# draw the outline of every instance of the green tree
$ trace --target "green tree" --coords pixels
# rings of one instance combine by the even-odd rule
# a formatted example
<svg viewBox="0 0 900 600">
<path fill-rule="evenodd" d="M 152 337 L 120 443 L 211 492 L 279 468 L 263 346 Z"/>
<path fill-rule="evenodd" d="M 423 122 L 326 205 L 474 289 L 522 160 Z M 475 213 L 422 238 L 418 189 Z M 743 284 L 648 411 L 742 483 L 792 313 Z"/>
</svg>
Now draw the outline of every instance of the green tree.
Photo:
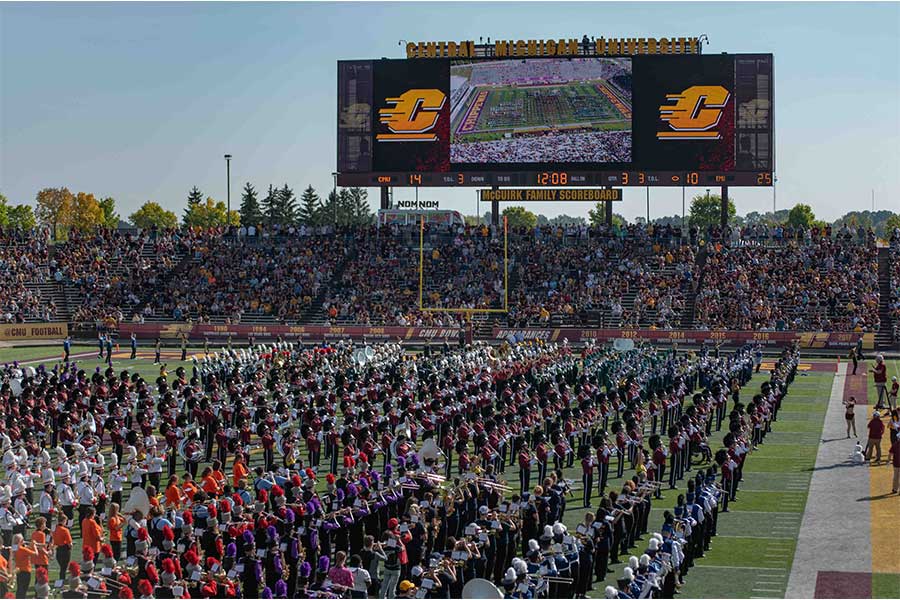
<svg viewBox="0 0 900 600">
<path fill-rule="evenodd" d="M 359 226 L 370 224 L 373 216 L 368 201 L 368 191 L 358 187 L 348 188 L 346 198 L 349 224 Z"/>
<path fill-rule="evenodd" d="M 296 197 L 292 189 L 286 184 L 277 192 L 278 220 L 279 223 L 286 226 L 293 224 L 297 221 L 297 210 Z"/>
<path fill-rule="evenodd" d="M 129 221 L 137 228 L 150 230 L 155 227 L 159 229 L 169 229 L 177 227 L 178 221 L 177 215 L 174 212 L 163 209 L 158 203 L 149 201 L 143 204 L 138 210 L 129 217 Z"/>
<path fill-rule="evenodd" d="M 508 228 L 534 228 L 537 223 L 537 215 L 521 206 L 512 206 L 504 209 L 502 214 L 507 220 Z"/>
<path fill-rule="evenodd" d="M 606 221 L 606 207 L 605 202 L 598 202 L 593 209 L 589 210 L 588 222 L 593 227 L 597 227 L 605 225 Z M 622 227 L 627 225 L 627 220 L 621 215 L 613 212 L 612 224 L 615 226 Z"/>
<path fill-rule="evenodd" d="M 9 210 L 7 198 L 2 194 L 0 194 L 0 227 L 8 227 L 8 212 Z"/>
<path fill-rule="evenodd" d="M 339 197 L 333 189 L 329 193 L 326 199 L 321 206 L 319 224 L 335 224 L 340 223 L 339 212 L 341 202 Z"/>
<path fill-rule="evenodd" d="M 12 228 L 24 230 L 28 231 L 34 229 L 37 224 L 34 212 L 30 205 L 20 204 L 9 208 L 8 213 L 8 226 Z"/>
<path fill-rule="evenodd" d="M 258 225 L 263 221 L 263 215 L 257 197 L 257 193 L 252 184 L 248 182 L 243 189 L 240 211 L 240 223 L 245 226 Z"/>
<path fill-rule="evenodd" d="M 206 201 L 192 207 L 190 213 L 186 214 L 184 221 L 186 226 L 207 228 L 239 223 L 240 215 L 235 211 L 231 211 L 230 219 L 224 202 L 217 202 L 209 196 Z"/>
<path fill-rule="evenodd" d="M 712 194 L 706 195 L 696 195 L 691 202 L 689 217 L 689 225 L 698 227 L 702 230 L 714 226 L 718 226 L 720 222 L 721 198 L 718 194 Z M 733 202 L 729 198 L 728 205 L 728 223 L 733 222 L 736 214 L 736 209 Z"/>
<path fill-rule="evenodd" d="M 196 206 L 198 206 L 203 200 L 203 193 L 194 185 L 189 192 L 187 200 L 187 205 L 184 212 L 183 219 L 186 225 L 188 225 L 188 216 Z"/>
<path fill-rule="evenodd" d="M 353 221 L 354 201 L 348 189 L 343 187 L 339 192 L 338 197 L 338 223 L 342 226 L 352 225 Z"/>
<path fill-rule="evenodd" d="M 265 222 L 270 225 L 275 224 L 279 222 L 279 191 L 271 184 L 270 184 L 266 195 L 261 202 L 262 211 L 264 216 Z"/>
<path fill-rule="evenodd" d="M 802 227 L 804 228 L 812 226 L 815 221 L 815 215 L 811 207 L 806 204 L 799 203 L 789 210 L 787 221 L 788 225 L 795 227 Z"/>
<path fill-rule="evenodd" d="M 99 201 L 100 208 L 103 214 L 102 221 L 102 226 L 110 228 L 117 228 L 121 218 L 115 209 L 115 200 L 110 196 Z"/>
<path fill-rule="evenodd" d="M 562 227 L 574 225 L 578 226 L 587 224 L 584 217 L 575 217 L 564 214 L 549 219 L 548 223 L 553 226 L 558 227 Z"/>
<path fill-rule="evenodd" d="M 300 224 L 311 226 L 318 226 L 320 220 L 321 200 L 313 187 L 310 184 L 304 191 L 300 198 L 300 206 L 298 212 L 298 220 Z"/>
<path fill-rule="evenodd" d="M 885 221 L 885 237 L 889 239 L 891 234 L 894 230 L 900 228 L 900 214 L 891 214 Z"/>
<path fill-rule="evenodd" d="M 72 219 L 72 212 L 74 196 L 66 187 L 61 188 L 46 188 L 39 191 L 36 197 L 37 208 L 36 213 L 37 218 L 41 224 L 50 228 L 54 240 L 60 239 L 61 227 L 63 237 L 67 237 L 67 229 Z"/>
</svg>

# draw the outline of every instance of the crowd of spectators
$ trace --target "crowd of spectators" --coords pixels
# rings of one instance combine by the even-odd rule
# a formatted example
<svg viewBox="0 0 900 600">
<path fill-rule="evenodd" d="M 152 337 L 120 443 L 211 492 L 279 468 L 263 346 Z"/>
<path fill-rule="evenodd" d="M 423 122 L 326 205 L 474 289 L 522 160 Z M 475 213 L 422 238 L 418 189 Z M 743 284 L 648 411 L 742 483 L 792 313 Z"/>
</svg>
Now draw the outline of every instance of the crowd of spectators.
<svg viewBox="0 0 900 600">
<path fill-rule="evenodd" d="M 875 232 L 870 228 L 861 227 L 852 228 L 845 224 L 836 229 L 831 225 L 804 227 L 777 224 L 755 223 L 738 227 L 711 227 L 702 232 L 696 226 L 689 231 L 691 244 L 695 245 L 701 241 L 709 243 L 721 243 L 727 246 L 782 246 L 792 244 L 809 244 L 822 239 L 832 240 L 843 243 L 853 243 L 873 245 L 876 241 Z"/>
<path fill-rule="evenodd" d="M 695 326 L 705 329 L 716 328 L 751 330 L 863 331 L 872 332 L 879 329 L 877 251 L 874 244 L 855 244 L 846 240 L 818 236 L 810 239 L 809 243 L 794 243 L 779 247 L 750 244 L 730 248 L 721 244 L 712 247 L 705 266 L 702 286 L 696 297 Z"/>
<path fill-rule="evenodd" d="M 565 229 L 539 228 L 533 237 L 521 236 L 511 246 L 510 322 L 517 325 L 558 323 L 578 325 L 618 325 L 629 321 L 640 322 L 646 315 L 654 320 L 646 324 L 657 326 L 677 324 L 677 316 L 683 305 L 683 295 L 693 279 L 693 250 L 682 246 L 672 227 L 647 228 L 630 226 L 619 229 L 572 227 Z"/>
<path fill-rule="evenodd" d="M 9 323 L 20 323 L 30 320 L 52 320 L 56 312 L 56 307 L 52 300 L 42 302 L 41 291 L 34 285 L 48 281 L 49 273 L 47 264 L 49 253 L 46 235 L 25 235 L 17 231 L 4 231 L 0 229 L 0 305 L 0 322 Z"/>
<path fill-rule="evenodd" d="M 895 341 L 900 340 L 900 227 L 892 231 L 890 235 L 890 294 L 888 308 L 894 327 L 892 334 Z"/>
<path fill-rule="evenodd" d="M 625 61 L 608 58 L 567 58 L 563 59 L 528 59 L 520 61 L 510 61 L 506 60 L 477 63 L 463 66 L 471 70 L 469 81 L 474 86 L 544 85 L 608 79 L 630 73 L 630 65 Z"/>
<path fill-rule="evenodd" d="M 505 163 L 574 162 L 627 162 L 631 160 L 632 142 L 632 134 L 630 130 L 620 131 L 606 131 L 585 130 L 563 132 L 551 131 L 530 135 L 517 134 L 512 137 L 489 141 L 471 142 L 452 142 L 451 147 L 451 163 L 487 163 L 494 162 Z"/>
<path fill-rule="evenodd" d="M 237 324 L 250 315 L 260 320 L 274 320 L 280 323 L 299 321 L 321 290 L 332 278 L 335 268 L 344 258 L 347 237 L 343 233 L 308 231 L 292 236 L 273 234 L 245 236 L 221 235 L 220 231 L 198 237 L 192 245 L 192 259 L 187 269 L 154 291 L 141 312 L 142 318 L 200 322 L 221 321 Z"/>
<path fill-rule="evenodd" d="M 59 247 L 51 263 L 51 271 L 55 280 L 73 288 L 79 305 L 72 307 L 71 321 L 112 325 L 123 320 L 138 308 L 144 296 L 157 288 L 177 264 L 179 254 L 188 251 L 192 243 L 200 234 L 187 230 L 147 231 L 99 229 L 90 233 L 71 232 L 67 241 Z"/>
<path fill-rule="evenodd" d="M 677 227 L 632 225 L 611 228 L 577 225 L 511 229 L 508 238 L 508 280 L 505 288 L 503 233 L 492 227 L 430 224 L 424 236 L 420 310 L 419 226 L 331 228 L 136 231 L 99 230 L 85 235 L 72 231 L 67 241 L 52 245 L 47 234 L 0 232 L 0 322 L 51 321 L 62 311 L 47 294 L 47 283 L 67 290 L 69 321 L 112 325 L 123 320 L 146 321 L 317 323 L 347 325 L 456 326 L 471 318 L 464 309 L 484 310 L 508 308 L 509 312 L 480 318 L 504 325 L 677 328 L 690 321 L 687 300 L 696 286 L 693 326 L 704 329 L 843 331 L 875 332 L 880 329 L 877 251 L 872 233 L 867 229 L 773 227 L 762 225 L 701 231 L 693 228 L 685 240 Z M 891 296 L 887 305 L 893 321 L 900 322 L 900 231 L 891 236 Z M 696 259 L 702 247 L 707 256 L 702 275 Z"/>
</svg>

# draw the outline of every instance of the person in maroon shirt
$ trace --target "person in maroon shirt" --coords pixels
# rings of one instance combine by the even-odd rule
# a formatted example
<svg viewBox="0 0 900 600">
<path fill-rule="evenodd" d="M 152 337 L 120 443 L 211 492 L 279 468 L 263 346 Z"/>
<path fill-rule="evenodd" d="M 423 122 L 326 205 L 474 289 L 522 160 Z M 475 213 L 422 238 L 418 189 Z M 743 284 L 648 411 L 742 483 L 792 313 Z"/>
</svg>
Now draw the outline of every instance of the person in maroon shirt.
<svg viewBox="0 0 900 600">
<path fill-rule="evenodd" d="M 223 424 L 219 421 L 215 434 L 215 438 L 217 449 L 217 458 L 221 464 L 227 464 L 227 454 L 228 438 Z"/>
<path fill-rule="evenodd" d="M 669 489 L 677 489 L 675 484 L 679 466 L 679 442 L 678 444 L 679 429 L 675 426 L 670 426 L 668 429 L 668 434 L 670 439 L 669 444 L 670 467 L 669 480 Z"/>
<path fill-rule="evenodd" d="M 530 487 L 531 469 L 531 454 L 526 446 L 523 444 L 518 455 L 520 490 L 520 494 L 524 494 L 529 491 Z"/>
<path fill-rule="evenodd" d="M 321 444 L 315 432 L 311 429 L 306 433 L 307 434 L 305 439 L 308 453 L 308 464 L 312 467 L 317 467 L 319 464 L 321 452 Z"/>
<path fill-rule="evenodd" d="M 881 442 L 885 428 L 884 424 L 881 420 L 880 413 L 876 410 L 868 424 L 868 442 L 866 450 L 866 460 L 871 460 L 874 448 L 876 455 L 875 463 L 881 462 Z"/>
<path fill-rule="evenodd" d="M 261 443 L 264 450 L 264 459 L 265 471 L 272 471 L 274 463 L 274 439 L 268 427 L 264 427 L 261 438 Z"/>
<path fill-rule="evenodd" d="M 884 400 L 887 395 L 886 387 L 887 379 L 887 369 L 882 355 L 878 355 L 876 358 L 876 364 L 874 368 L 869 370 L 873 373 L 874 382 L 878 393 L 876 408 L 879 409 L 884 408 Z"/>
<path fill-rule="evenodd" d="M 535 451 L 538 464 L 538 479 L 541 483 L 546 475 L 548 456 L 547 449 L 543 441 L 542 434 L 538 434 L 538 443 Z"/>
<path fill-rule="evenodd" d="M 665 475 L 666 459 L 666 455 L 664 447 L 661 442 L 660 436 L 656 435 L 652 435 L 649 441 L 650 446 L 653 451 L 652 457 L 653 473 L 653 480 L 659 484 L 655 493 L 655 498 L 661 498 L 662 483 Z"/>
</svg>

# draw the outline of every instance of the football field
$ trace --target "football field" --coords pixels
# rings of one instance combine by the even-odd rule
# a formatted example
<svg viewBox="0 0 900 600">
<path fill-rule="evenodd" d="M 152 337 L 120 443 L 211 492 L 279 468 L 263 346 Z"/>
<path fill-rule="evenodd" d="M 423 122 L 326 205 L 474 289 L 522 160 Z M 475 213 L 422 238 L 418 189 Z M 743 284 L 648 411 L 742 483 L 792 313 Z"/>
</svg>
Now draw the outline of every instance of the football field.
<svg viewBox="0 0 900 600">
<path fill-rule="evenodd" d="M 697 559 L 680 591 L 682 598 L 752 598 L 831 597 L 900 598 L 900 496 L 890 493 L 891 468 L 884 462 L 873 466 L 851 464 L 850 457 L 857 438 L 865 444 L 865 425 L 874 411 L 876 395 L 867 370 L 871 362 L 861 360 L 857 376 L 850 375 L 845 362 L 801 360 L 800 370 L 764 443 L 748 457 L 738 497 L 718 519 L 718 533 L 705 557 Z M 61 354 L 60 346 L 0 349 L 0 364 L 20 361 L 51 368 Z M 114 354 L 114 368 L 140 372 L 151 383 L 159 376 L 160 366 L 153 364 L 153 347 L 141 347 L 136 361 L 129 360 L 130 351 L 124 347 Z M 564 472 L 574 483 L 564 520 L 571 530 L 583 519 L 580 467 L 578 462 Z M 614 585 L 630 555 L 640 556 L 647 546 L 647 535 L 614 565 L 603 583 L 595 583 L 589 597 L 602 598 L 605 585 Z M 677 490 L 664 490 L 663 499 L 653 501 L 649 531 L 660 530 L 664 511 L 674 508 L 678 495 L 686 492 L 683 480 Z M 846 439 L 842 400 L 852 394 L 857 398 L 857 437 Z M 96 346 L 73 346 L 72 355 L 89 374 L 106 364 L 96 360 Z M 184 366 L 190 376 L 192 355 L 203 355 L 202 350 L 189 349 L 187 362 L 181 362 L 179 349 L 164 349 L 162 358 L 171 377 L 178 366 Z M 766 379 L 760 373 L 740 393 L 745 403 Z M 504 476 L 512 487 L 517 487 L 516 468 L 507 466 Z M 611 467 L 609 489 L 619 489 L 623 481 Z M 712 431 L 710 447 L 719 448 L 725 431 Z M 888 360 L 888 375 L 900 375 L 900 361 Z M 256 449 L 251 456 L 251 466 L 261 465 L 262 454 Z M 80 554 L 80 540 L 75 526 L 76 555 Z M 882 451 L 885 456 L 890 441 L 883 440 Z M 592 496 L 592 506 L 597 507 L 596 489 Z M 634 472 L 626 468 L 624 478 L 630 478 Z"/>
</svg>

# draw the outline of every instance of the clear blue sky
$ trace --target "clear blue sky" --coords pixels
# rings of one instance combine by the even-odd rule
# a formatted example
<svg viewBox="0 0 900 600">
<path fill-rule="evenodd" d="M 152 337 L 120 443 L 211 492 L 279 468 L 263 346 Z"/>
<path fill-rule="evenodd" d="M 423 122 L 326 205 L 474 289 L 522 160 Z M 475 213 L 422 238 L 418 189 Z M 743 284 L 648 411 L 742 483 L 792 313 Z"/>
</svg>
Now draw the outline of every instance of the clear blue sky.
<svg viewBox="0 0 900 600">
<path fill-rule="evenodd" d="M 819 217 L 832 219 L 849 210 L 870 208 L 870 190 L 875 189 L 877 208 L 900 211 L 900 3 L 472 3 L 305 3 L 297 4 L 237 3 L 130 3 L 0 4 L 0 190 L 12 202 L 33 202 L 37 190 L 54 185 L 116 198 L 123 218 L 148 199 L 181 213 L 189 187 L 196 185 L 217 199 L 225 200 L 224 152 L 232 153 L 232 206 L 238 204 L 241 185 L 250 180 L 258 189 L 289 183 L 297 192 L 309 184 L 324 192 L 331 188 L 331 171 L 335 169 L 336 60 L 403 56 L 397 40 L 579 37 L 584 34 L 610 37 L 709 34 L 708 52 L 772 52 L 775 56 L 775 106 L 779 208 L 798 202 L 810 203 Z M 440 199 L 443 207 L 474 213 L 474 190 L 422 190 L 419 198 Z M 731 190 L 740 214 L 772 206 L 772 190 Z M 681 190 L 651 190 L 651 215 L 681 213 Z M 628 190 L 619 211 L 632 218 L 645 213 L 645 190 Z M 546 214 L 587 214 L 588 204 L 563 207 L 537 204 L 530 207 Z M 413 190 L 397 190 L 395 198 L 411 197 Z M 377 189 L 369 190 L 377 204 Z"/>
</svg>

